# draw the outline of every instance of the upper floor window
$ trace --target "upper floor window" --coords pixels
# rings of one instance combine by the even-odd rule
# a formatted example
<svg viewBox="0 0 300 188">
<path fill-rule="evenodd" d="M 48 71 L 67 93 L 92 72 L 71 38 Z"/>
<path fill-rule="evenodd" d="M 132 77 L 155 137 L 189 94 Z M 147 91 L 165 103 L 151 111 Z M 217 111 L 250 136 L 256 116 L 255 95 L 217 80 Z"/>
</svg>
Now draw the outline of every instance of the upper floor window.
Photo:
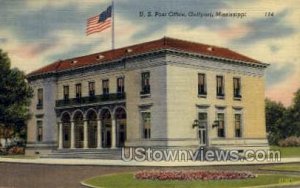
<svg viewBox="0 0 300 188">
<path fill-rule="evenodd" d="M 39 88 L 37 91 L 37 109 L 39 109 L 43 108 L 43 88 Z"/>
<path fill-rule="evenodd" d="M 109 81 L 107 78 L 106 80 L 102 80 L 102 89 L 103 95 L 108 95 L 109 93 Z"/>
<path fill-rule="evenodd" d="M 224 85 L 224 77 L 222 76 L 217 76 L 216 79 L 217 84 L 216 85 L 216 93 L 217 97 L 219 97 L 223 98 L 225 96 Z"/>
<path fill-rule="evenodd" d="M 142 80 L 141 85 L 141 90 L 142 88 L 141 94 L 150 94 L 150 72 L 143 72 L 141 75 Z"/>
<path fill-rule="evenodd" d="M 121 78 L 117 78 L 117 93 L 119 94 L 124 93 L 124 77 L 119 77 Z"/>
<path fill-rule="evenodd" d="M 90 97 L 94 97 L 95 95 L 95 82 L 90 82 L 88 83 L 89 89 L 89 95 Z"/>
<path fill-rule="evenodd" d="M 234 88 L 233 90 L 234 94 L 234 98 L 241 98 L 241 79 L 239 78 L 233 78 L 233 88 Z"/>
<path fill-rule="evenodd" d="M 82 89 L 81 85 L 82 87 L 81 83 L 78 83 L 78 85 L 77 83 L 75 87 L 76 91 L 76 98 L 79 99 L 82 97 Z"/>
<path fill-rule="evenodd" d="M 198 75 L 198 95 L 205 95 L 207 94 L 206 87 L 206 79 L 205 74 L 201 74 L 203 73 L 199 74 Z"/>
<path fill-rule="evenodd" d="M 63 85 L 63 90 L 64 100 L 69 100 L 69 87 L 70 86 L 66 85 L 64 87 Z"/>
<path fill-rule="evenodd" d="M 242 121 L 242 115 L 240 114 L 236 114 L 234 115 L 235 119 L 235 137 L 240 137 L 242 136 L 241 131 L 242 122 L 241 124 Z"/>
<path fill-rule="evenodd" d="M 218 137 L 225 137 L 225 114 L 223 113 L 217 113 L 218 127 Z"/>
<path fill-rule="evenodd" d="M 43 122 L 41 121 L 37 121 L 37 141 L 39 142 L 43 141 Z"/>
<path fill-rule="evenodd" d="M 142 120 L 142 126 L 143 134 L 143 138 L 148 139 L 150 139 L 151 135 L 151 113 L 149 112 L 141 112 Z"/>
</svg>

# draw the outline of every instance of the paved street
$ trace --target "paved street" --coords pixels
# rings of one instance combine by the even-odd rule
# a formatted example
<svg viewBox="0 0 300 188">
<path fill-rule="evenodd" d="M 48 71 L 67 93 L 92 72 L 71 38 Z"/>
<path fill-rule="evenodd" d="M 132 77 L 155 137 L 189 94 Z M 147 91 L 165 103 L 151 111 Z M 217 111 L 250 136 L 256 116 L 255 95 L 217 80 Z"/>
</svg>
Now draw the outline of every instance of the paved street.
<svg viewBox="0 0 300 188">
<path fill-rule="evenodd" d="M 0 163 L 0 188 L 6 187 L 23 188 L 55 188 L 59 187 L 68 188 L 74 188 L 81 187 L 80 182 L 81 181 L 90 177 L 106 174 L 119 172 L 134 171 L 144 169 L 162 168 L 166 169 L 171 167 L 129 167 L 107 166 L 75 166 L 53 165 L 29 164 L 7 163 Z M 200 167 L 172 167 L 178 169 L 189 169 L 230 170 L 248 170 L 257 173 L 265 173 L 267 171 L 260 171 L 259 168 L 267 165 L 251 165 L 247 166 L 222 166 Z M 300 175 L 300 173 L 292 173 L 295 175 Z M 267 173 L 278 173 L 278 172 L 268 172 Z"/>
</svg>

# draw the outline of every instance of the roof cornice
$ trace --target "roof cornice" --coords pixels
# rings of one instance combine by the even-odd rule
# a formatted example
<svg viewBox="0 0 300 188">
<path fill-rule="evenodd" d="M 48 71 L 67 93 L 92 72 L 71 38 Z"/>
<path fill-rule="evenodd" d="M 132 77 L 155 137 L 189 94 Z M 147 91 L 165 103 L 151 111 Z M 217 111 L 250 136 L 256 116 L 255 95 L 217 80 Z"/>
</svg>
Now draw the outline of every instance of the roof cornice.
<svg viewBox="0 0 300 188">
<path fill-rule="evenodd" d="M 149 51 L 144 53 L 134 54 L 123 56 L 122 58 L 111 60 L 113 61 L 103 61 L 100 63 L 96 61 L 93 63 L 85 66 L 72 68 L 63 70 L 53 71 L 44 73 L 40 73 L 27 75 L 27 79 L 29 80 L 33 80 L 55 76 L 66 73 L 82 70 L 96 67 L 100 67 L 108 65 L 112 65 L 116 63 L 120 63 L 125 61 L 127 60 L 131 60 L 143 57 L 149 57 L 153 55 L 162 54 L 174 54 L 180 56 L 185 56 L 194 57 L 202 59 L 215 61 L 219 61 L 223 63 L 232 63 L 245 66 L 259 68 L 265 68 L 269 66 L 269 64 L 260 62 L 258 63 L 246 61 L 223 58 L 215 56 L 210 56 L 205 54 L 189 52 L 182 50 L 181 50 L 174 48 L 161 48 L 155 50 Z"/>
</svg>

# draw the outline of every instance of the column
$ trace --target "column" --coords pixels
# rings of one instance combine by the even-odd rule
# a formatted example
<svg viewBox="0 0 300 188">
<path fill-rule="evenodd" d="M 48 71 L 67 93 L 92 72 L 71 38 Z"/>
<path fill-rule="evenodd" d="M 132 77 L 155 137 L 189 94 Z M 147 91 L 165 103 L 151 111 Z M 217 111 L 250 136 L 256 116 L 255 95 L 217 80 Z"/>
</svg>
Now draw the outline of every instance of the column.
<svg viewBox="0 0 300 188">
<path fill-rule="evenodd" d="M 58 149 L 62 149 L 63 147 L 63 124 L 60 122 L 58 122 Z"/>
<path fill-rule="evenodd" d="M 74 123 L 75 122 L 71 121 L 71 147 L 69 148 L 74 149 L 75 147 L 75 134 Z"/>
<path fill-rule="evenodd" d="M 111 135 L 112 133 L 111 140 L 111 147 L 112 149 L 116 148 L 116 120 L 114 116 L 112 116 L 112 131 Z"/>
<path fill-rule="evenodd" d="M 97 148 L 100 149 L 102 148 L 102 132 L 101 131 L 102 123 L 100 119 L 98 119 L 97 122 Z"/>
<path fill-rule="evenodd" d="M 88 147 L 88 127 L 87 120 L 84 120 L 84 138 L 83 145 L 84 149 L 87 149 Z"/>
</svg>

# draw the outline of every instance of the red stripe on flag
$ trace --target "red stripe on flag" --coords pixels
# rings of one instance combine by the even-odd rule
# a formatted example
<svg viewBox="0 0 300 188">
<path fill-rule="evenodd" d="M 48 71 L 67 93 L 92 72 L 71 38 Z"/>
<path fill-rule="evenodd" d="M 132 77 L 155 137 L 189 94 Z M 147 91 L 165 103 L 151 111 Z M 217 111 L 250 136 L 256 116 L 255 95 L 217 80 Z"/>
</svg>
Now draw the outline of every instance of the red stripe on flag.
<svg viewBox="0 0 300 188">
<path fill-rule="evenodd" d="M 111 25 L 112 21 L 111 18 L 109 18 L 103 22 L 98 22 L 99 18 L 99 16 L 96 16 L 92 17 L 88 19 L 87 18 L 87 22 L 86 35 L 88 35 L 98 32 L 100 32 L 110 27 L 111 27 L 112 23 Z"/>
<path fill-rule="evenodd" d="M 106 29 L 111 27 L 111 25 L 106 25 L 100 28 L 98 28 L 91 30 L 87 31 L 86 34 L 89 35 L 93 33 L 100 32 Z"/>
<path fill-rule="evenodd" d="M 111 21 L 107 21 L 109 22 L 104 22 L 103 24 L 99 24 L 91 26 L 87 28 L 87 31 L 97 28 L 99 28 L 106 25 L 111 24 Z"/>
<path fill-rule="evenodd" d="M 106 22 L 102 24 L 97 25 L 87 28 L 86 32 L 87 31 L 88 31 L 103 27 L 109 25 L 111 25 L 111 21 L 107 22 Z"/>
</svg>

